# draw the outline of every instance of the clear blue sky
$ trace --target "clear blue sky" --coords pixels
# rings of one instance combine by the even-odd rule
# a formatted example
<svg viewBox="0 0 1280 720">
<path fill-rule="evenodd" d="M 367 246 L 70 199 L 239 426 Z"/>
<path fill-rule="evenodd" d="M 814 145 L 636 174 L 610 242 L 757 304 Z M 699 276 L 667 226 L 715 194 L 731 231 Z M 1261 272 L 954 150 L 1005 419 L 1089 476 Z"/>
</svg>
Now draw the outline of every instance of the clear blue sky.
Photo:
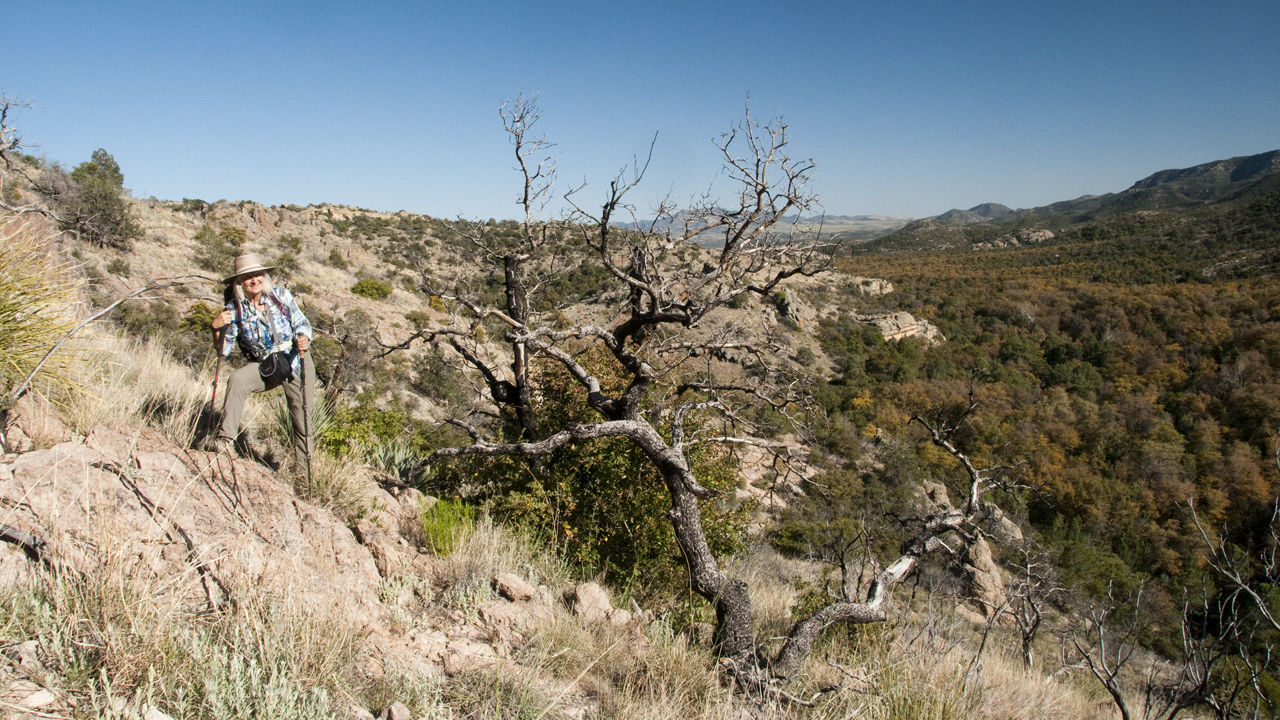
<svg viewBox="0 0 1280 720">
<path fill-rule="evenodd" d="M 305 204 L 327 202 L 448 216 L 515 218 L 516 177 L 496 109 L 516 93 L 539 93 L 545 135 L 558 146 L 561 188 L 587 180 L 589 197 L 598 197 L 612 176 L 658 134 L 653 165 L 636 201 L 642 206 L 668 191 L 685 196 L 715 181 L 718 163 L 712 140 L 740 117 L 747 92 L 755 116 L 782 115 L 792 128 L 792 153 L 817 160 L 816 188 L 828 214 L 931 215 L 988 201 L 1025 208 L 1088 194 L 1118 191 L 1154 171 L 1280 148 L 1280 1 L 1204 2 L 695 2 L 172 2 L 63 2 L 48 0 L 9 14 L 0 90 L 37 103 L 16 118 L 28 141 L 70 168 L 103 146 L 117 158 L 135 195 Z"/>
</svg>

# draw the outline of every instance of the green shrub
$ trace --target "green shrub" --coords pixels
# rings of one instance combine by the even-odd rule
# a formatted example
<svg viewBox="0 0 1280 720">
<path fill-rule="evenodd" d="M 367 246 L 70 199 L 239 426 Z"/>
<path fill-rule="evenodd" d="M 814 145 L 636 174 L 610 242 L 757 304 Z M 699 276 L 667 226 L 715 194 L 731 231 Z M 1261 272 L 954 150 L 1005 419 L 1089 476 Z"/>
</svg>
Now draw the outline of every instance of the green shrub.
<svg viewBox="0 0 1280 720">
<path fill-rule="evenodd" d="M 334 421 L 326 427 L 318 428 L 315 433 L 318 445 L 330 454 L 340 457 L 345 456 L 361 448 L 372 448 L 396 439 L 405 432 L 409 420 L 403 412 L 383 411 L 368 405 L 339 408 L 334 413 Z"/>
<path fill-rule="evenodd" d="M 78 165 L 71 174 L 72 179 L 76 182 L 81 184 L 92 181 L 100 181 L 117 188 L 123 188 L 124 177 L 117 162 L 105 149 L 100 148 L 92 153 L 91 160 Z"/>
<path fill-rule="evenodd" d="M 141 227 L 134 218 L 121 189 L 96 178 L 92 178 L 77 186 L 61 203 L 62 218 L 61 229 L 74 231 L 96 246 L 130 250 L 134 241 L 142 238 L 144 234 Z"/>
<path fill-rule="evenodd" d="M 207 209 L 208 204 L 201 199 L 184 198 L 176 209 L 180 211 L 193 214 L 202 213 Z"/>
<path fill-rule="evenodd" d="M 187 314 L 180 323 L 180 328 L 193 333 L 206 334 L 211 332 L 211 323 L 220 311 L 204 302 L 200 301 L 193 304 L 188 310 Z"/>
<path fill-rule="evenodd" d="M 333 267 L 342 270 L 348 269 L 349 265 L 348 263 L 340 251 L 335 248 L 330 251 L 328 258 L 328 263 Z"/>
<path fill-rule="evenodd" d="M 471 458 L 438 467 L 430 483 L 446 492 L 466 493 L 468 499 L 489 500 L 496 517 L 516 523 L 556 546 L 566 561 L 588 573 L 603 572 L 607 580 L 643 593 L 671 587 L 686 570 L 667 514 L 672 502 L 661 474 L 634 443 L 619 437 L 571 444 L 544 458 L 539 469 L 518 458 Z M 723 498 L 701 503 L 702 521 L 709 546 L 717 556 L 731 555 L 743 548 L 751 506 L 733 501 L 738 478 L 736 461 L 722 448 L 708 444 L 695 449 L 689 458 L 694 473 L 705 487 L 724 492 Z M 539 415 L 540 432 L 549 434 L 572 423 L 590 421 L 592 412 L 573 378 L 556 363 L 538 367 L 537 388 L 547 412 Z M 605 394 L 622 392 L 626 378 L 606 353 L 595 348 L 577 358 L 602 383 Z"/>
<path fill-rule="evenodd" d="M 328 388 L 333 389 L 335 380 L 335 373 L 343 356 L 343 349 L 340 343 L 327 335 L 317 333 L 312 340 L 308 355 L 315 364 L 315 370 L 319 379 Z M 295 292 L 302 292 L 300 286 Z"/>
<path fill-rule="evenodd" d="M 93 153 L 91 160 L 77 166 L 68 178 L 64 175 L 47 188 L 42 192 L 52 198 L 61 214 L 59 222 L 61 229 L 73 231 L 95 245 L 123 249 L 131 248 L 132 242 L 143 237 L 143 230 L 131 213 L 123 186 L 123 175 L 113 157 L 102 148 Z"/>
<path fill-rule="evenodd" d="M 425 547 L 438 556 L 447 558 L 464 541 L 471 535 L 475 528 L 475 508 L 459 500 L 442 499 L 429 506 L 424 503 L 419 508 L 419 518 L 425 540 Z"/>
<path fill-rule="evenodd" d="M 382 300 L 391 296 L 392 292 L 392 286 L 388 283 L 369 278 L 363 278 L 355 283 L 351 289 L 351 293 L 367 298 L 377 300 Z"/>
<path fill-rule="evenodd" d="M 299 271 L 300 267 L 297 257 L 293 252 L 286 251 L 271 263 L 276 268 L 272 272 L 273 280 L 285 281 L 291 278 Z"/>
<path fill-rule="evenodd" d="M 238 249 L 243 247 L 247 241 L 247 231 L 243 228 L 228 225 L 223 227 L 219 231 L 218 236 L 230 245 Z"/>
<path fill-rule="evenodd" d="M 130 276 L 130 267 L 129 263 L 121 258 L 117 258 L 110 261 L 106 266 L 106 270 L 111 273 L 126 278 Z"/>
<path fill-rule="evenodd" d="M 192 237 L 198 246 L 193 257 L 200 268 L 219 274 L 231 272 L 234 257 L 239 254 L 245 233 L 243 229 L 228 227 L 216 232 L 206 224 Z"/>
<path fill-rule="evenodd" d="M 290 234 L 286 234 L 281 236 L 277 239 L 283 247 L 295 253 L 301 252 L 302 248 L 302 240 L 297 236 Z"/>
</svg>

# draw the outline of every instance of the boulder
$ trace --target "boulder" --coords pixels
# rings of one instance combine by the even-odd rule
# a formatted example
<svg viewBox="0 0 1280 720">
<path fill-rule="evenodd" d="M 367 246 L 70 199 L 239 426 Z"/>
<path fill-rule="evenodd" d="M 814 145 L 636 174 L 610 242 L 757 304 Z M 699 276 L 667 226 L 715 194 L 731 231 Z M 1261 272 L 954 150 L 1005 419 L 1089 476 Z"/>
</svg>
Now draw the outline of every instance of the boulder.
<svg viewBox="0 0 1280 720">
<path fill-rule="evenodd" d="M 536 589 L 521 578 L 511 573 L 498 573 L 494 579 L 494 586 L 498 593 L 504 597 L 514 602 L 525 602 L 533 599 L 536 593 Z"/>
<path fill-rule="evenodd" d="M 484 602 L 478 608 L 478 613 L 481 620 L 492 627 L 506 627 L 516 629 L 538 629 L 555 623 L 555 615 L 551 609 L 534 603 L 514 603 L 503 600 Z"/>
<path fill-rule="evenodd" d="M 362 625 L 383 619 L 376 593 L 380 574 L 373 558 L 339 519 L 298 498 L 267 469 L 247 461 L 179 448 L 150 430 L 127 433 L 98 428 L 83 443 L 69 442 L 17 456 L 7 474 L 0 474 L 0 497 L 18 499 L 5 524 L 42 542 L 54 565 L 91 572 L 105 562 L 122 562 L 137 582 L 152 583 L 156 591 L 172 597 L 183 610 L 198 612 L 232 603 L 240 587 L 286 595 L 312 612 L 337 613 Z M 10 576 L 12 551 L 0 558 L 0 570 Z"/>
<path fill-rule="evenodd" d="M 356 539 L 368 549 L 375 562 L 379 575 L 384 578 L 389 578 L 402 573 L 408 569 L 411 563 L 409 556 L 399 544 L 399 536 L 382 530 L 369 520 L 360 520 L 355 526 L 354 531 Z"/>
<path fill-rule="evenodd" d="M 28 452 L 37 448 L 46 448 L 72 439 L 71 432 L 60 419 L 56 410 L 45 398 L 33 392 L 27 392 L 7 414 L 7 423 L 4 429 L 4 444 L 9 452 Z"/>
<path fill-rule="evenodd" d="M 379 715 L 378 720 L 412 720 L 412 715 L 408 708 L 400 702 L 394 702 L 383 710 L 383 712 Z"/>
<path fill-rule="evenodd" d="M 566 604 L 575 615 L 587 621 L 606 621 L 614 610 L 607 591 L 595 582 L 589 582 L 577 586 L 565 592 L 564 597 Z"/>
<path fill-rule="evenodd" d="M 444 671 L 451 676 L 474 669 L 492 665 L 500 661 L 493 647 L 487 644 L 458 638 L 450 638 L 443 659 Z"/>
</svg>

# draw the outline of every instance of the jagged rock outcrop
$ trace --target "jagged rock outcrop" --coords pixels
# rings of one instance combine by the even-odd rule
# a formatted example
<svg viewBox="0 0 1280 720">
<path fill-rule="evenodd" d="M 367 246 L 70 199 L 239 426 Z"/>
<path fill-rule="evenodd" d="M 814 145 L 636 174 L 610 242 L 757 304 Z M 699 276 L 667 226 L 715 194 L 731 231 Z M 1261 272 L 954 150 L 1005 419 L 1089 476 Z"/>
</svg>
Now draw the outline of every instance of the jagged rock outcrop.
<svg viewBox="0 0 1280 720">
<path fill-rule="evenodd" d="M 811 328 L 816 321 L 818 316 L 817 311 L 810 305 L 799 297 L 798 293 L 791 292 L 781 294 L 777 303 L 778 312 L 784 317 L 794 322 L 801 328 Z"/>
<path fill-rule="evenodd" d="M 860 294 L 867 297 L 878 297 L 894 292 L 894 286 L 890 281 L 882 279 L 857 276 L 853 276 L 848 279 L 851 287 Z"/>
<path fill-rule="evenodd" d="M 921 337 L 926 339 L 930 345 L 945 343 L 945 338 L 937 327 L 926 321 L 917 319 L 909 313 L 903 312 L 893 313 L 866 315 L 859 314 L 854 317 L 859 322 L 877 325 L 886 340 L 895 341 L 910 337 Z"/>
<path fill-rule="evenodd" d="M 526 602 L 532 600 L 536 593 L 536 589 L 522 578 L 511 573 L 498 573 L 494 579 L 494 585 L 499 594 L 513 602 Z"/>
<path fill-rule="evenodd" d="M 973 250 L 993 249 L 1011 247 L 1019 247 L 1025 245 L 1042 243 L 1053 239 L 1057 236 L 1050 230 L 1025 228 L 1013 233 L 1002 235 L 992 241 L 975 243 L 972 247 Z"/>
<path fill-rule="evenodd" d="M 70 440 L 72 434 L 58 416 L 56 411 L 48 401 L 36 393 L 26 393 L 7 414 L 13 420 L 0 425 L 4 430 L 0 435 L 5 452 L 20 453 L 29 451 L 39 447 L 46 447 Z"/>
<path fill-rule="evenodd" d="M 990 546 L 980 534 L 975 541 L 971 542 L 966 550 L 963 567 L 967 576 L 971 602 L 984 618 L 989 618 L 995 613 L 1003 608 L 1007 600 L 1004 590 L 1003 576 L 993 557 Z"/>
<path fill-rule="evenodd" d="M 521 671 L 511 658 L 532 634 L 556 622 L 556 611 L 535 601 L 539 590 L 515 575 L 498 574 L 494 584 L 518 603 L 503 599 L 481 603 L 472 617 L 428 603 L 441 566 L 451 561 L 418 552 L 400 531 L 429 499 L 403 488 L 395 495 L 375 489 L 379 511 L 349 527 L 334 515 L 299 498 L 269 470 L 250 461 L 180 448 L 151 430 L 120 431 L 99 427 L 82 441 L 66 441 L 47 449 L 4 455 L 0 462 L 0 501 L 5 507 L 0 546 L 0 585 L 31 586 L 44 566 L 88 577 L 104 574 L 109 567 L 141 584 L 152 599 L 168 603 L 185 614 L 237 607 L 242 597 L 251 604 L 266 596 L 282 599 L 305 613 L 342 619 L 367 639 L 360 670 L 372 678 L 408 671 L 424 675 L 455 674 L 495 664 Z M 0 700 L 30 710 L 59 708 L 60 699 L 21 677 L 0 684 Z M 12 665 L 28 677 L 41 673 L 35 642 L 8 648 Z M 608 609 L 603 619 L 626 622 L 630 614 L 610 607 L 604 589 L 598 591 Z M 404 583 L 404 590 L 379 598 L 389 584 Z M 373 716 L 366 710 L 352 708 L 353 716 Z"/>
</svg>

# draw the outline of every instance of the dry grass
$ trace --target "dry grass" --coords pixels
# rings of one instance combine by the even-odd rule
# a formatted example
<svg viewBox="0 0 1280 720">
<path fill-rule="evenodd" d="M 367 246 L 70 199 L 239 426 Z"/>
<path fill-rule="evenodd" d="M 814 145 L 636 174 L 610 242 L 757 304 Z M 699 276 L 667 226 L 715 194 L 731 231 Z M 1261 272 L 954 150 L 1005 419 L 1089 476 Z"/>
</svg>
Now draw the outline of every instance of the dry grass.
<svg viewBox="0 0 1280 720">
<path fill-rule="evenodd" d="M 321 452 L 315 452 L 312 457 L 310 479 L 306 467 L 292 467 L 286 464 L 282 469 L 291 483 L 296 495 L 308 499 L 331 512 L 350 526 L 374 512 L 375 508 L 370 494 L 376 484 L 368 467 L 356 456 L 336 458 Z"/>
<path fill-rule="evenodd" d="M 535 584 L 542 584 L 551 587 L 562 587 L 572 582 L 574 578 L 567 565 L 554 553 L 554 549 L 519 531 L 496 523 L 487 515 L 481 517 L 476 524 L 476 530 L 463 540 L 454 551 L 454 555 L 470 558 L 483 564 L 487 571 L 515 573 Z"/>
<path fill-rule="evenodd" d="M 211 371 L 194 378 L 190 369 L 173 361 L 160 343 L 126 338 L 108 329 L 95 329 L 91 325 L 81 342 L 80 356 L 85 360 L 79 379 L 80 390 L 61 398 L 66 422 L 76 432 L 87 435 L 98 424 L 118 428 L 149 427 L 156 430 L 180 447 L 189 447 L 195 438 L 200 420 L 209 400 Z"/>
<path fill-rule="evenodd" d="M 7 400 L 6 396 L 32 372 L 48 351 L 74 324 L 73 310 L 77 291 L 82 282 L 57 255 L 55 245 L 56 235 L 37 220 L 9 212 L 0 214 L 0 337 L 0 399 Z M 43 381 L 64 388 L 74 387 L 74 354 L 61 352 L 51 356 L 40 371 Z"/>
<path fill-rule="evenodd" d="M 266 595 L 250 587 L 239 588 L 237 608 L 229 612 L 193 615 L 185 609 L 184 588 L 157 580 L 143 568 L 135 545 L 109 527 L 100 526 L 83 557 L 79 572 L 37 573 L 34 586 L 0 588 L 0 640 L 4 645 L 37 639 L 43 664 L 49 672 L 43 683 L 55 689 L 64 704 L 73 703 L 91 716 L 124 717 L 153 707 L 176 717 L 209 718 L 338 718 L 344 699 L 362 691 L 362 682 L 352 673 L 360 648 L 360 633 L 342 618 L 303 614 L 290 598 Z"/>
</svg>

